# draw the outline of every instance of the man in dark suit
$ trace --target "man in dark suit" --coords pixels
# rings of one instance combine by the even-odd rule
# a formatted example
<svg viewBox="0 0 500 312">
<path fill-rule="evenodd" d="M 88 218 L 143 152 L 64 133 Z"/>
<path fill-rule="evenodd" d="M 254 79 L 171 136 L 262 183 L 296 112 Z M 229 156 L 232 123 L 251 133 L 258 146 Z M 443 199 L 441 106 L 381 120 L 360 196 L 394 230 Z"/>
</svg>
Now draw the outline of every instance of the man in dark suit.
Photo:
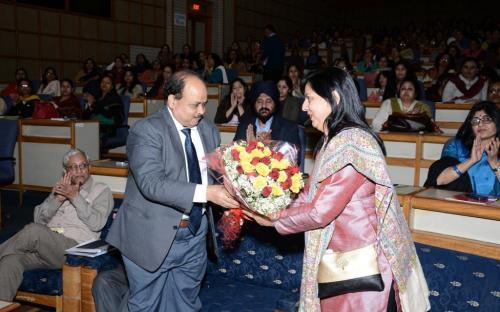
<svg viewBox="0 0 500 312">
<path fill-rule="evenodd" d="M 267 25 L 264 29 L 265 38 L 262 45 L 263 75 L 263 80 L 271 80 L 276 83 L 279 79 L 283 73 L 285 53 L 285 46 L 279 36 L 275 32 L 273 25 Z"/>
<path fill-rule="evenodd" d="M 255 135 L 258 140 L 266 140 L 268 139 L 285 141 L 300 147 L 298 124 L 283 118 L 278 115 L 279 97 L 279 92 L 274 82 L 270 81 L 261 81 L 253 84 L 251 91 L 250 101 L 254 116 L 249 117 L 245 119 L 239 124 L 235 135 L 234 140 L 247 140 L 249 136 Z"/>
<path fill-rule="evenodd" d="M 129 163 L 129 174 L 125 192 L 126 196 L 107 237 L 107 241 L 118 248 L 122 254 L 129 284 L 128 311 L 200 311 L 201 303 L 198 295 L 207 264 L 206 233 L 214 231 L 212 211 L 207 201 L 228 208 L 239 206 L 222 185 L 211 185 L 215 181 L 208 175 L 204 155 L 219 146 L 220 138 L 218 130 L 213 123 L 203 118 L 207 101 L 207 90 L 203 81 L 193 72 L 183 71 L 174 74 L 165 87 L 166 105 L 159 112 L 135 123 L 128 137 L 127 152 Z"/>
</svg>

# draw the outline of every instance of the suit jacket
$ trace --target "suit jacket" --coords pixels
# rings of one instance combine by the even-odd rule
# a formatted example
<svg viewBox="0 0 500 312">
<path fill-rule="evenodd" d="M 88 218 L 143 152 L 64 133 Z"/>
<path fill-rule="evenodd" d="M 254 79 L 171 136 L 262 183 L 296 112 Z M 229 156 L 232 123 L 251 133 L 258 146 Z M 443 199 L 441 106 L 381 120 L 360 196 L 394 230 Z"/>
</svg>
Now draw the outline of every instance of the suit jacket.
<svg viewBox="0 0 500 312">
<path fill-rule="evenodd" d="M 298 125 L 275 114 L 271 126 L 271 139 L 285 141 L 296 145 L 300 150 L 300 143 L 298 131 Z M 234 140 L 246 140 L 246 130 L 249 124 L 253 124 L 254 133 L 256 133 L 256 127 L 255 125 L 256 117 L 249 117 L 240 122 L 237 128 Z"/>
<path fill-rule="evenodd" d="M 285 47 L 278 35 L 275 34 L 271 36 L 264 39 L 263 44 L 263 53 L 262 58 L 263 60 L 267 59 L 267 63 L 264 65 L 264 69 L 272 71 L 273 70 L 282 70 L 284 65 Z"/>
<path fill-rule="evenodd" d="M 160 266 L 167 254 L 176 234 L 182 214 L 190 214 L 192 206 L 196 184 L 188 182 L 183 147 L 173 120 L 167 108 L 163 107 L 160 111 L 142 120 L 135 123 L 129 134 L 127 144 L 127 153 L 129 161 L 129 175 L 127 181 L 125 198 L 107 237 L 107 241 L 119 249 L 123 255 L 146 270 L 154 271 Z M 202 119 L 198 126 L 205 153 L 209 153 L 220 145 L 220 135 L 214 124 L 206 119 Z M 209 222 L 209 229 L 215 238 L 213 219 L 211 208 L 208 204 L 205 211 Z M 215 181 L 209 175 L 208 180 L 210 185 Z"/>
</svg>

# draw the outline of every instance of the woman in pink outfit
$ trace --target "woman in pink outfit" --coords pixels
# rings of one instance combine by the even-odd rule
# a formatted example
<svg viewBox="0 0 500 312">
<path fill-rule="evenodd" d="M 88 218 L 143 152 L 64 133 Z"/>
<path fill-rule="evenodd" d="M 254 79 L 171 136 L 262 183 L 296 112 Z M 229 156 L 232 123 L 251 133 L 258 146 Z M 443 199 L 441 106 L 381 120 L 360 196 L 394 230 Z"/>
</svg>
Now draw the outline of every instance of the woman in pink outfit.
<svg viewBox="0 0 500 312">
<path fill-rule="evenodd" d="M 428 297 L 429 292 L 411 236 L 397 199 L 397 195 L 389 178 L 384 157 L 384 145 L 366 123 L 363 106 L 360 101 L 352 78 L 341 69 L 332 68 L 314 73 L 307 77 L 304 90 L 305 99 L 302 109 L 308 113 L 314 127 L 324 134 L 321 147 L 317 152 L 314 169 L 302 193 L 288 208 L 268 218 L 249 212 L 245 213 L 262 225 L 273 226 L 282 234 L 305 232 L 305 247 L 299 311 L 315 312 L 320 311 L 426 311 L 430 309 Z M 318 270 L 320 261 L 327 248 L 337 252 L 352 251 L 372 244 L 376 247 L 378 268 L 384 284 L 383 291 L 356 291 L 318 299 Z"/>
</svg>

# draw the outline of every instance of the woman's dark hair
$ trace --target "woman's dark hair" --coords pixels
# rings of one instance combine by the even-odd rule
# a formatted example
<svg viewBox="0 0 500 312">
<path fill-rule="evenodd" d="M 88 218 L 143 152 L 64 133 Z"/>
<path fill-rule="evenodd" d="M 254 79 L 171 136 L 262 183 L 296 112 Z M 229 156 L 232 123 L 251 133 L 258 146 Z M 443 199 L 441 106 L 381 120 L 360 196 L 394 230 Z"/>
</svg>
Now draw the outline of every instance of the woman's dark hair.
<svg viewBox="0 0 500 312">
<path fill-rule="evenodd" d="M 226 63 L 228 64 L 232 63 L 231 62 L 230 56 L 231 52 L 235 52 L 236 55 L 235 62 L 238 63 L 240 62 L 240 58 L 239 53 L 236 49 L 230 49 L 227 54 L 227 58 L 225 59 L 227 59 Z"/>
<path fill-rule="evenodd" d="M 288 87 L 289 89 L 289 93 L 292 92 L 293 88 L 293 83 L 291 79 L 287 76 L 281 76 L 283 77 L 279 78 L 278 82 L 280 81 L 284 81 Z"/>
<path fill-rule="evenodd" d="M 381 86 L 379 80 L 380 77 L 383 76 L 387 79 L 387 83 L 388 83 L 390 76 L 390 71 L 386 71 L 388 70 L 384 71 L 380 71 L 377 75 L 375 81 L 375 87 L 380 88 L 381 88 Z"/>
<path fill-rule="evenodd" d="M 58 80 L 58 77 L 55 68 L 51 67 L 46 67 L 43 74 L 42 79 L 42 86 L 45 87 L 47 86 L 48 82 L 46 77 L 49 70 L 52 70 L 54 74 L 54 80 Z"/>
<path fill-rule="evenodd" d="M 500 137 L 500 111 L 493 102 L 489 101 L 482 101 L 473 105 L 466 118 L 464 122 L 459 129 L 456 135 L 457 139 L 461 140 L 468 150 L 471 151 L 475 137 L 472 128 L 471 121 L 475 114 L 480 111 L 483 111 L 492 119 L 496 126 L 496 138 Z"/>
<path fill-rule="evenodd" d="M 443 56 L 448 55 L 449 59 L 448 64 L 448 69 L 452 69 L 455 68 L 455 60 L 449 53 L 445 52 L 438 54 L 435 59 L 434 66 L 436 69 L 439 68 L 440 61 Z"/>
<path fill-rule="evenodd" d="M 124 72 L 123 78 L 122 79 L 121 86 L 124 87 L 122 94 L 124 94 L 126 90 L 127 91 L 131 93 L 136 85 L 140 85 L 142 86 L 138 78 L 136 71 L 129 67 L 127 67 Z M 127 85 L 127 83 L 125 80 L 125 75 L 128 73 L 126 72 L 130 72 L 132 75 L 133 79 L 130 85 Z"/>
<path fill-rule="evenodd" d="M 169 68 L 172 70 L 172 75 L 175 71 L 175 65 L 171 64 L 165 64 L 166 65 L 162 66 L 162 69 L 154 83 L 152 88 L 147 92 L 148 96 L 153 97 L 157 96 L 158 92 L 159 92 L 160 88 L 163 88 L 164 80 L 163 73 L 164 69 L 168 67 Z"/>
<path fill-rule="evenodd" d="M 115 84 L 114 77 L 111 71 L 105 71 L 101 76 L 101 77 L 99 81 L 99 88 L 98 93 L 99 91 L 99 98 L 102 94 L 102 90 L 100 86 L 103 80 L 106 78 L 110 79 L 112 86 L 112 88 L 109 94 L 117 93 Z"/>
<path fill-rule="evenodd" d="M 291 67 L 295 67 L 297 70 L 299 74 L 299 78 L 302 78 L 303 74 L 303 73 L 298 65 L 294 63 L 291 64 L 290 63 L 286 69 L 286 73 L 288 76 L 288 73 Z"/>
<path fill-rule="evenodd" d="M 97 71 L 97 64 L 93 58 L 87 58 L 83 63 L 83 70 L 86 74 L 87 72 L 86 64 L 90 61 L 91 62 L 93 66 L 92 71 Z"/>
<path fill-rule="evenodd" d="M 384 91 L 383 100 L 394 97 L 398 94 L 399 86 L 398 88 L 398 83 L 396 75 L 396 68 L 400 65 L 401 65 L 406 68 L 406 74 L 403 80 L 406 79 L 411 79 L 415 81 L 417 80 L 417 79 L 416 75 L 406 61 L 400 61 L 396 63 L 395 64 L 390 73 L 390 74 L 387 85 Z"/>
<path fill-rule="evenodd" d="M 214 68 L 216 68 L 221 65 L 223 65 L 222 61 L 220 57 L 220 56 L 215 53 L 210 53 L 210 55 L 214 62 Z"/>
<path fill-rule="evenodd" d="M 325 122 L 328 129 L 328 136 L 327 141 L 329 141 L 345 128 L 358 128 L 363 130 L 372 135 L 379 145 L 385 156 L 385 148 L 383 142 L 378 136 L 368 125 L 365 118 L 365 108 L 362 104 L 360 99 L 354 82 L 350 75 L 341 69 L 333 67 L 324 70 L 320 70 L 312 73 L 307 76 L 302 84 L 302 92 L 308 83 L 315 92 L 329 103 L 332 109 L 331 114 L 326 118 Z M 334 90 L 338 93 L 340 100 L 338 103 L 334 95 Z"/>
<path fill-rule="evenodd" d="M 238 82 L 242 85 L 244 89 L 245 96 L 245 98 L 248 91 L 248 87 L 244 80 L 242 78 L 238 77 L 237 76 L 230 84 L 230 90 L 229 94 L 232 94 L 233 90 L 233 85 L 237 82 Z"/>
<path fill-rule="evenodd" d="M 419 99 L 420 97 L 420 87 L 417 81 L 413 79 L 404 77 L 406 78 L 402 80 L 397 93 L 397 97 L 400 98 L 400 93 L 402 85 L 406 82 L 410 82 L 413 86 L 415 91 L 415 99 Z"/>
<path fill-rule="evenodd" d="M 477 68 L 479 74 L 480 67 L 481 69 L 480 64 L 476 58 L 472 57 L 466 57 L 460 64 L 460 65 L 458 73 L 459 74 L 461 73 L 462 69 L 468 61 L 469 62 L 474 62 Z"/>
<path fill-rule="evenodd" d="M 15 72 L 15 76 L 17 76 L 18 72 L 20 71 L 24 72 L 25 78 L 26 79 L 30 78 L 28 76 L 28 74 L 25 68 L 19 67 L 21 68 L 17 68 Z"/>
<path fill-rule="evenodd" d="M 71 87 L 74 91 L 75 85 L 72 79 L 66 78 L 64 78 L 61 80 L 60 81 L 61 86 L 63 82 L 67 82 Z"/>
</svg>

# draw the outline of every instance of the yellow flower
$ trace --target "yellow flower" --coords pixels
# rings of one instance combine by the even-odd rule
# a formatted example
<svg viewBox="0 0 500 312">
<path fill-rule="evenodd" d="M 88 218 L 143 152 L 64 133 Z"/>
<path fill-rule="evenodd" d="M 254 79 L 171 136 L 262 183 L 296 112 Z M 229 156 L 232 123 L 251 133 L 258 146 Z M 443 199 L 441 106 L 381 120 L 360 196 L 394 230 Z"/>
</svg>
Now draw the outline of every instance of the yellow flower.
<svg viewBox="0 0 500 312">
<path fill-rule="evenodd" d="M 244 173 L 248 173 L 253 172 L 255 167 L 249 162 L 247 161 L 241 161 L 240 164 L 244 172 Z"/>
<path fill-rule="evenodd" d="M 253 187 L 259 190 L 262 190 L 267 184 L 267 182 L 265 178 L 261 176 L 259 176 L 255 178 L 253 182 Z"/>
<path fill-rule="evenodd" d="M 258 174 L 265 177 L 266 175 L 267 177 L 270 171 L 270 170 L 268 166 L 262 163 L 258 163 L 255 167 L 256 170 Z"/>
<path fill-rule="evenodd" d="M 285 171 L 280 171 L 279 174 L 279 178 L 278 176 L 277 182 L 280 183 L 286 181 L 288 177 Z"/>
<path fill-rule="evenodd" d="M 239 152 L 241 153 L 245 151 L 245 147 L 244 147 L 240 145 L 236 145 L 234 148 Z"/>
<path fill-rule="evenodd" d="M 249 162 L 253 159 L 252 158 L 244 149 L 242 152 L 241 151 L 239 157 L 242 164 L 244 162 Z"/>
<path fill-rule="evenodd" d="M 292 181 L 292 186 L 290 187 L 290 191 L 294 193 L 299 193 L 300 189 L 300 183 L 293 183 Z"/>
<path fill-rule="evenodd" d="M 264 157 L 264 153 L 260 150 L 259 149 L 255 149 L 251 151 L 250 155 L 251 159 L 255 158 L 255 157 L 259 158 L 263 158 Z"/>
<path fill-rule="evenodd" d="M 272 154 L 271 150 L 270 149 L 266 147 L 263 152 L 265 157 L 271 156 Z"/>
<path fill-rule="evenodd" d="M 284 158 L 282 160 L 281 158 L 280 165 L 280 169 L 284 169 L 283 170 L 289 167 L 290 165 L 290 163 L 288 159 Z"/>
<path fill-rule="evenodd" d="M 294 174 L 291 178 L 292 183 L 299 183 L 300 185 L 301 178 L 301 174 L 299 173 L 295 173 L 297 174 Z"/>
<path fill-rule="evenodd" d="M 273 158 L 271 160 L 270 167 L 271 165 L 271 169 L 280 169 L 280 161 L 277 160 Z"/>
<path fill-rule="evenodd" d="M 261 142 L 257 142 L 257 147 L 261 147 L 261 148 L 266 146 Z"/>
<path fill-rule="evenodd" d="M 273 185 L 272 188 L 272 192 L 271 194 L 276 197 L 282 196 L 284 193 L 282 189 L 280 189 L 282 188 L 276 185 Z"/>
</svg>

